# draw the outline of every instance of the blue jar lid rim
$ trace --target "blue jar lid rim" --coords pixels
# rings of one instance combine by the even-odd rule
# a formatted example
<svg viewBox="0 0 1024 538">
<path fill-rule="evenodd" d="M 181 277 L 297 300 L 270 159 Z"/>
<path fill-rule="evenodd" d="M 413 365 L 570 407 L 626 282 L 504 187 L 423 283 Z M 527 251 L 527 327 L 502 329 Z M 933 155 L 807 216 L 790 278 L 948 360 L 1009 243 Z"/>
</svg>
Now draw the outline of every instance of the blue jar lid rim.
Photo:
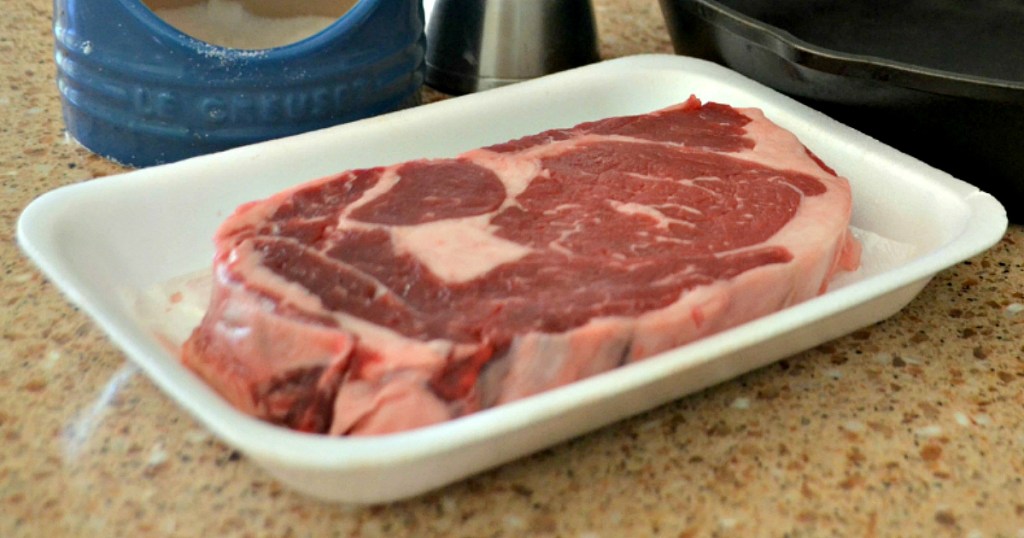
<svg viewBox="0 0 1024 538">
<path fill-rule="evenodd" d="M 197 50 L 203 54 L 234 59 L 285 59 L 306 54 L 319 46 L 321 41 L 335 39 L 337 34 L 342 33 L 362 23 L 381 0 L 357 0 L 352 7 L 324 29 L 308 37 L 286 45 L 263 49 L 236 49 L 207 42 L 188 35 L 165 21 L 139 0 L 118 0 L 130 13 L 151 31 L 162 35 L 192 50 Z"/>
</svg>

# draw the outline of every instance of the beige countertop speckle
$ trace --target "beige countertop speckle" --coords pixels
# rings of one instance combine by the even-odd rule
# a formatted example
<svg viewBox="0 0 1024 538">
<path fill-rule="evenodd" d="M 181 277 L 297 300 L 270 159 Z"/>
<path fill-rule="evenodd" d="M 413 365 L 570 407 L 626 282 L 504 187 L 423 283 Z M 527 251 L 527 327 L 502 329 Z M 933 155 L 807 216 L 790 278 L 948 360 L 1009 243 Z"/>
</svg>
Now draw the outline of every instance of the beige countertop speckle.
<svg viewBox="0 0 1024 538">
<path fill-rule="evenodd" d="M 752 373 L 416 499 L 379 507 L 359 508 L 316 502 L 285 489 L 248 459 L 216 440 L 165 396 L 24 258 L 13 240 L 17 216 L 32 198 L 56 187 L 124 171 L 70 142 L 64 134 L 54 76 L 50 0 L 31 0 L 5 4 L 0 28 L 0 230 L 6 238 L 0 248 L 0 536 L 576 536 L 857 536 L 1024 537 L 1024 311 L 1024 228 L 1014 225 L 993 250 L 939 274 L 907 308 L 893 318 Z M 655 0 L 595 0 L 604 58 L 647 52 L 672 52 Z"/>
</svg>

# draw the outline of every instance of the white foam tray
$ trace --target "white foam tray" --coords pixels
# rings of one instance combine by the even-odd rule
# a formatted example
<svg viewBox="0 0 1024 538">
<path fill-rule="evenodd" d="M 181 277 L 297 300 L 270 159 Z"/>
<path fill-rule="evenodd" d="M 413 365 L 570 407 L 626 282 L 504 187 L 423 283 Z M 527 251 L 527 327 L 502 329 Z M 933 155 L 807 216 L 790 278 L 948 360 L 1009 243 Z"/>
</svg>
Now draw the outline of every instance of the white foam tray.
<svg viewBox="0 0 1024 538">
<path fill-rule="evenodd" d="M 1003 206 L 987 194 L 838 123 L 736 73 L 710 63 L 682 57 L 654 55 L 617 59 L 513 86 L 466 96 L 333 128 L 57 189 L 36 199 L 21 215 L 17 236 L 23 249 L 72 302 L 93 317 L 109 336 L 164 391 L 224 441 L 240 450 L 287 485 L 318 498 L 359 503 L 391 501 L 428 491 L 738 375 L 892 315 L 912 299 L 935 273 L 991 247 L 1008 226 Z M 853 183 L 854 225 L 882 246 L 900 246 L 892 252 L 868 240 L 864 269 L 819 298 L 653 358 L 552 391 L 451 422 L 414 431 L 371 438 L 334 438 L 296 433 L 239 414 L 187 370 L 137 311 L 136 298 L 209 266 L 213 252 L 211 237 L 217 225 L 239 204 L 271 194 L 296 183 L 349 168 L 386 164 L 413 158 L 446 156 L 542 130 L 610 116 L 648 112 L 686 99 L 692 93 L 705 100 L 762 108 L 772 120 L 796 133 L 819 156 Z"/>
</svg>

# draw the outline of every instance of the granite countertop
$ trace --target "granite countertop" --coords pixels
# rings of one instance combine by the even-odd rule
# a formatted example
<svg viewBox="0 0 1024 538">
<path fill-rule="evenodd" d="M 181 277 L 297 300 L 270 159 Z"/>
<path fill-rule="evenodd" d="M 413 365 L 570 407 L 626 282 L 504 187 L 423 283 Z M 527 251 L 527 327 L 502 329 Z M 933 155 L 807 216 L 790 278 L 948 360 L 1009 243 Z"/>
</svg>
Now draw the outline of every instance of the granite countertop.
<svg viewBox="0 0 1024 538">
<path fill-rule="evenodd" d="M 218 441 L 166 397 L 23 257 L 13 240 L 16 218 L 31 199 L 54 188 L 123 171 L 120 167 L 89 153 L 65 137 L 54 80 L 50 0 L 10 1 L 0 22 L 0 226 L 6 239 L 0 247 L 3 270 L 0 305 L 0 536 L 578 536 L 915 536 L 1024 537 L 1024 233 L 1016 224 L 991 251 L 940 273 L 906 309 L 890 319 L 739 378 L 416 499 L 377 507 L 351 507 L 315 501 L 287 490 L 242 455 Z M 672 50 L 655 0 L 595 0 L 604 58 Z"/>
</svg>

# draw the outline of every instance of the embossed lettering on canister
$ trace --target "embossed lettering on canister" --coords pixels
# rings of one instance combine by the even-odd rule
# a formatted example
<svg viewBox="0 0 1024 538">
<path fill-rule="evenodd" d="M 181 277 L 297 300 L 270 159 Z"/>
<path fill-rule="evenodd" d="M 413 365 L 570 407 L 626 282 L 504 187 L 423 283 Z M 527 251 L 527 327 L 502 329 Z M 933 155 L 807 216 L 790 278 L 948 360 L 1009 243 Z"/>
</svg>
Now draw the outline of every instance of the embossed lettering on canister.
<svg viewBox="0 0 1024 538">
<path fill-rule="evenodd" d="M 200 9 L 204 6 L 192 0 L 104 0 L 88 0 L 88 10 L 76 6 L 85 0 L 56 0 L 54 25 L 58 82 L 68 132 L 93 152 L 126 164 L 148 166 L 385 113 L 417 103 L 423 78 L 424 39 L 422 6 L 418 0 L 386 0 L 278 2 L 267 0 L 243 0 L 249 22 L 261 18 L 274 24 L 289 17 L 288 6 L 302 5 L 302 17 L 337 18 L 294 43 L 258 49 L 231 48 L 210 43 L 182 31 L 156 15 L 168 9 Z"/>
</svg>

